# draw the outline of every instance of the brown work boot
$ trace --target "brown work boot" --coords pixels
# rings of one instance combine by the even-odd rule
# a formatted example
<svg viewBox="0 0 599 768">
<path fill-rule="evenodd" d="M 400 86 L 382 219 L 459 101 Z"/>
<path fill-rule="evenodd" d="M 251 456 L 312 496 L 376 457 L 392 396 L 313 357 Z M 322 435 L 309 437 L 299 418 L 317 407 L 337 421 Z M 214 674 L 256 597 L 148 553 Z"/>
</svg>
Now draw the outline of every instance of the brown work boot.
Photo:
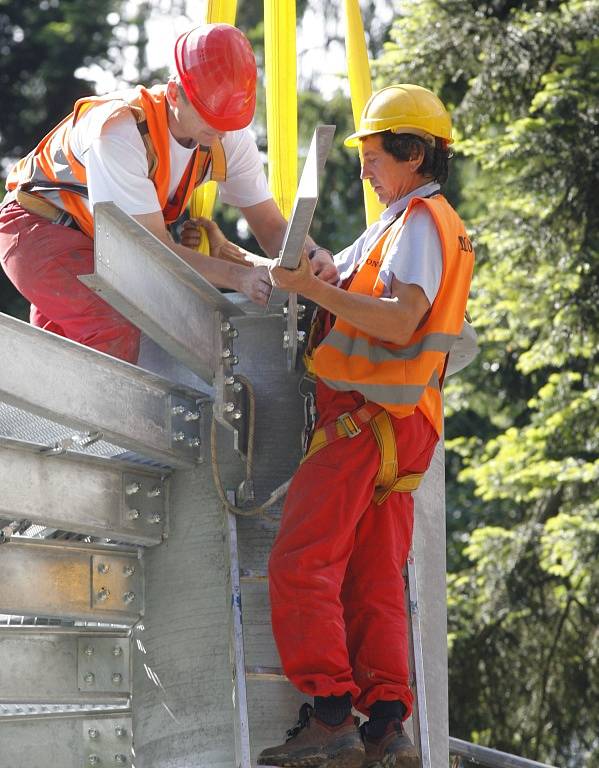
<svg viewBox="0 0 599 768">
<path fill-rule="evenodd" d="M 287 739 L 284 744 L 266 749 L 258 756 L 257 764 L 261 766 L 281 766 L 287 768 L 361 768 L 365 753 L 358 726 L 351 714 L 338 726 L 330 726 L 317 719 L 312 706 L 306 703 L 300 708 L 298 724 L 287 732 Z"/>
<path fill-rule="evenodd" d="M 381 737 L 375 738 L 368 733 L 368 723 L 364 724 L 361 728 L 366 754 L 365 760 L 363 764 L 363 768 L 419 768 L 420 764 L 418 752 L 405 732 L 401 720 L 397 719 L 390 719 Z"/>
</svg>

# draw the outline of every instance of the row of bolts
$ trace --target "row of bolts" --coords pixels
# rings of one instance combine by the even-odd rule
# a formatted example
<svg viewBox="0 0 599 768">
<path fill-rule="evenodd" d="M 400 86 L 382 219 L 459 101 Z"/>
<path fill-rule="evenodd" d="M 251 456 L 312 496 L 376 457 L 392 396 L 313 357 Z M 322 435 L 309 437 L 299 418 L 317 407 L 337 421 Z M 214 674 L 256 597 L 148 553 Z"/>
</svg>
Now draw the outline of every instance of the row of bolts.
<svg viewBox="0 0 599 768">
<path fill-rule="evenodd" d="M 107 600 L 110 596 L 110 590 L 103 586 L 96 594 L 96 599 L 101 602 Z M 135 600 L 136 594 L 132 591 L 127 591 L 122 595 L 122 599 L 125 604 L 129 604 Z M 128 564 L 123 567 L 123 574 L 126 578 L 132 576 L 135 572 L 135 566 Z M 99 563 L 97 570 L 102 575 L 106 575 L 110 570 L 110 565 L 106 563 Z M 115 655 L 119 655 L 117 652 Z M 91 652 L 93 653 L 93 648 Z"/>
</svg>

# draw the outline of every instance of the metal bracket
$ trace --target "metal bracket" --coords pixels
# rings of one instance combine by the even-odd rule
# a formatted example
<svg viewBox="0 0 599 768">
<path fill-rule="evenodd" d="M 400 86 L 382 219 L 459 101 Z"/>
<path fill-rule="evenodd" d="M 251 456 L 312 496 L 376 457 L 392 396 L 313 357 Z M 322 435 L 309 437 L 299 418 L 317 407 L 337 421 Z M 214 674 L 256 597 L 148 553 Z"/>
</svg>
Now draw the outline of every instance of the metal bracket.
<svg viewBox="0 0 599 768">
<path fill-rule="evenodd" d="M 230 320 L 223 319 L 221 315 L 217 313 L 216 317 L 217 329 L 216 327 L 217 342 L 216 346 L 219 351 L 219 361 L 214 381 L 215 389 L 214 415 L 221 424 L 234 432 L 234 447 L 242 456 L 246 453 L 247 409 L 247 403 L 244 403 L 244 388 L 242 383 L 236 379 L 233 373 L 233 369 L 239 362 L 238 356 L 234 354 L 233 342 L 238 336 L 238 330 L 232 326 Z"/>
<path fill-rule="evenodd" d="M 125 717 L 104 718 L 100 719 L 90 718 L 83 721 L 82 726 L 85 766 L 97 766 L 101 768 L 108 766 L 131 766 L 133 757 L 132 717 Z"/>
<path fill-rule="evenodd" d="M 136 610 L 142 613 L 144 600 L 141 562 L 133 556 L 129 555 L 106 554 L 92 554 L 91 563 L 91 607 L 95 610 L 111 612 L 125 610 Z"/>
<path fill-rule="evenodd" d="M 179 394 L 171 393 L 169 399 L 171 446 L 185 455 L 192 460 L 198 461 L 201 454 L 200 418 L 200 400 L 193 399 Z"/>
<path fill-rule="evenodd" d="M 123 472 L 121 521 L 124 526 L 137 532 L 155 535 L 158 530 L 164 538 L 167 534 L 169 491 L 168 478 L 163 476 L 159 478 L 136 472 Z"/>
<path fill-rule="evenodd" d="M 92 636 L 78 638 L 77 674 L 79 691 L 90 693 L 130 693 L 130 638 Z"/>
<path fill-rule="evenodd" d="M 66 454 L 70 450 L 82 450 L 103 439 L 103 433 L 100 431 L 89 431 L 82 433 L 76 433 L 68 437 L 62 438 L 50 446 L 42 448 L 39 452 L 49 457 Z"/>
</svg>

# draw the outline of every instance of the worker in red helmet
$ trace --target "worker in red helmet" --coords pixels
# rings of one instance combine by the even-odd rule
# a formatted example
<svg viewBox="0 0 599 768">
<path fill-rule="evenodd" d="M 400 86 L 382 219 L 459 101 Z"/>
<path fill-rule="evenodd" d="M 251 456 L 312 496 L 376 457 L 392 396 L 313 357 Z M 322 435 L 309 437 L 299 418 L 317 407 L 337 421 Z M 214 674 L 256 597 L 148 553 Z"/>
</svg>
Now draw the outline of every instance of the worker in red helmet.
<svg viewBox="0 0 599 768">
<path fill-rule="evenodd" d="M 278 255 L 286 224 L 269 191 L 256 144 L 247 128 L 253 118 L 256 98 L 256 62 L 249 40 L 236 28 L 226 24 L 204 24 L 181 35 L 175 45 L 176 74 L 164 85 L 120 91 L 101 97 L 86 97 L 76 102 L 73 111 L 9 172 L 7 192 L 0 211 L 0 261 L 8 277 L 31 305 L 30 323 L 132 363 L 138 360 L 140 332 L 134 325 L 80 282 L 78 276 L 94 270 L 93 213 L 95 203 L 113 201 L 215 285 L 240 291 L 259 304 L 265 304 L 272 287 L 264 264 L 215 236 L 216 228 L 209 228 L 212 258 L 173 240 L 167 227 L 183 214 L 194 188 L 211 179 L 218 182 L 222 201 L 239 207 L 261 247 L 271 257 Z M 336 271 L 326 250 L 318 251 L 315 271 L 324 279 L 336 279 Z"/>
</svg>

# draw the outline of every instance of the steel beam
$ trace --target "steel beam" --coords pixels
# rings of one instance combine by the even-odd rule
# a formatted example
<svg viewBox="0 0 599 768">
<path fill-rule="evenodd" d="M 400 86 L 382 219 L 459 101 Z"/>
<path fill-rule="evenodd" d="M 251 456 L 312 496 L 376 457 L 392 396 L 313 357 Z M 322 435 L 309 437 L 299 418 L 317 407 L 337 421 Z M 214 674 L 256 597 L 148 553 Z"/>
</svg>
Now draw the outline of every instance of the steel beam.
<svg viewBox="0 0 599 768">
<path fill-rule="evenodd" d="M 68 768 L 119 766 L 125 767 L 133 765 L 131 716 L 128 710 L 111 710 L 100 713 L 85 713 L 58 715 L 13 716 L 0 718 L 0 757 L 5 768 L 45 768 L 52 765 Z"/>
<path fill-rule="evenodd" d="M 0 628 L 0 656 L 3 660 L 0 703 L 36 705 L 53 704 L 81 704 L 86 703 L 116 705 L 127 705 L 130 694 L 130 640 L 125 632 L 102 631 L 71 627 L 17 627 L 10 626 Z"/>
<path fill-rule="evenodd" d="M 105 439 L 173 466 L 189 467 L 194 464 L 199 452 L 197 421 L 186 421 L 185 413 L 196 413 L 199 393 L 183 388 L 129 364 L 0 313 L 0 359 L 8 362 L 0 367 L 0 400 L 82 431 L 101 431 Z"/>
<path fill-rule="evenodd" d="M 18 520 L 26 520 L 59 530 L 109 538 L 122 542 L 150 545 L 161 543 L 167 515 L 168 503 L 168 480 L 162 473 L 139 468 L 128 467 L 108 459 L 72 454 L 55 456 L 18 441 L 0 439 L 0 517 Z"/>
<path fill-rule="evenodd" d="M 554 768 L 554 766 L 532 760 L 479 745 L 470 743 L 456 738 L 450 737 L 449 742 L 450 754 L 467 759 L 476 765 L 488 768 Z"/>
<path fill-rule="evenodd" d="M 144 597 L 142 564 L 136 549 L 112 546 L 31 539 L 16 537 L 0 547 L 0 614 L 81 619 L 91 619 L 102 622 L 113 621 L 131 624 L 138 620 L 144 609 Z"/>
<path fill-rule="evenodd" d="M 90 275 L 80 276 L 81 280 L 174 357 L 210 384 L 214 377 L 219 353 L 217 338 L 220 323 L 216 315 L 225 318 L 244 313 L 179 256 L 112 202 L 96 204 L 94 211 L 95 227 L 95 271 Z"/>
</svg>

